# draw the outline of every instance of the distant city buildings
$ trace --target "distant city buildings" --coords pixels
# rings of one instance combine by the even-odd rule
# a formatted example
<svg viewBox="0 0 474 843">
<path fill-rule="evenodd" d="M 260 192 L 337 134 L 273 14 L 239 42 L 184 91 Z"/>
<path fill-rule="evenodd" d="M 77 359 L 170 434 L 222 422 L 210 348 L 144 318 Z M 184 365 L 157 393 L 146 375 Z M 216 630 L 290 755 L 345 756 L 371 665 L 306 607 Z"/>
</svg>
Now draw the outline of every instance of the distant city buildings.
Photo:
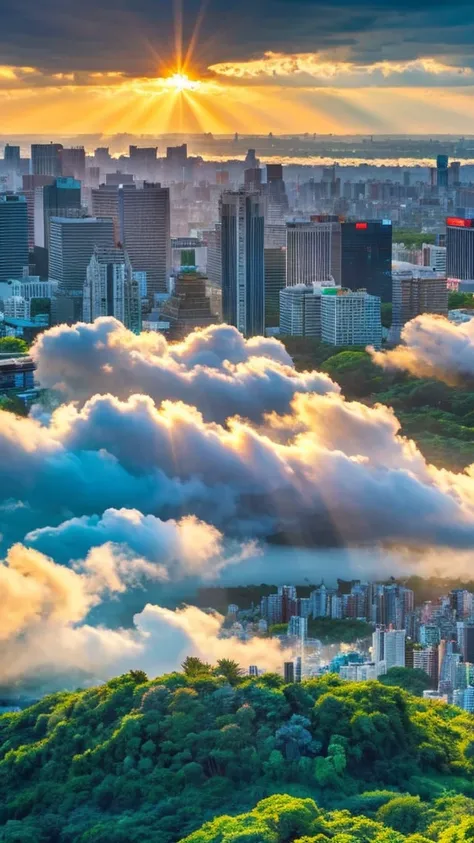
<svg viewBox="0 0 474 843">
<path fill-rule="evenodd" d="M 0 282 L 10 279 L 21 278 L 25 267 L 28 267 L 29 258 L 28 249 L 28 216 L 26 200 L 24 196 L 8 193 L 0 194 Z"/>
</svg>

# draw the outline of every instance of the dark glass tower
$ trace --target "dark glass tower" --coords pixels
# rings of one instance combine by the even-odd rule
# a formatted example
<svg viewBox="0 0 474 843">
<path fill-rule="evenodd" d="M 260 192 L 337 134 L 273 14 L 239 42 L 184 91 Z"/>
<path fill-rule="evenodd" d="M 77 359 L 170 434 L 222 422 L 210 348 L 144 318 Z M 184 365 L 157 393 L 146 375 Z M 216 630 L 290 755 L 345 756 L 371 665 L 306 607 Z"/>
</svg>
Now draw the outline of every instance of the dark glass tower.
<svg viewBox="0 0 474 843">
<path fill-rule="evenodd" d="M 366 289 L 369 294 L 380 297 L 383 302 L 392 302 L 392 226 L 390 220 L 375 221 L 345 222 L 341 224 L 341 265 L 340 282 L 343 287 L 347 287 L 353 290 Z"/>
<path fill-rule="evenodd" d="M 28 266 L 28 226 L 27 203 L 23 196 L 5 193 L 0 196 L 0 281 L 22 278 L 23 268 Z"/>
</svg>

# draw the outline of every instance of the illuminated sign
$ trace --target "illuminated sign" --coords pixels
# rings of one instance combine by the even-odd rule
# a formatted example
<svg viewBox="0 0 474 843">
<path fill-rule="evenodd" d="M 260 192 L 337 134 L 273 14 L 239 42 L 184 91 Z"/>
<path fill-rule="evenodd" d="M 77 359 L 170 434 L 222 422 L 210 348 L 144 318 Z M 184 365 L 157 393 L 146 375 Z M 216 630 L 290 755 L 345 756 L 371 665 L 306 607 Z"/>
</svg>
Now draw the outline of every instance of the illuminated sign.
<svg viewBox="0 0 474 843">
<path fill-rule="evenodd" d="M 463 228 L 471 228 L 473 223 L 472 219 L 461 218 L 457 217 L 449 217 L 446 221 L 447 226 Z"/>
<path fill-rule="evenodd" d="M 358 230 L 366 230 L 368 227 L 368 223 L 366 222 L 358 222 L 355 224 L 355 228 Z"/>
<path fill-rule="evenodd" d="M 392 221 L 388 219 L 384 219 L 383 221 L 382 219 L 382 225 L 386 226 L 390 226 L 392 225 Z"/>
</svg>

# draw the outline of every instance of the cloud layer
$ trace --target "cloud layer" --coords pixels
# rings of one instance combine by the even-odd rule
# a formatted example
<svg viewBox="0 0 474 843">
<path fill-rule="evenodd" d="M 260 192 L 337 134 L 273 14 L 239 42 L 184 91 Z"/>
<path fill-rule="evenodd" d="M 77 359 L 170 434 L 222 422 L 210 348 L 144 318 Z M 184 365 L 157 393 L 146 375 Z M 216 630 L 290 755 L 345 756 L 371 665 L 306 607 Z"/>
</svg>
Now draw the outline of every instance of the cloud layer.
<svg viewBox="0 0 474 843">
<path fill-rule="evenodd" d="M 474 377 L 474 320 L 458 325 L 450 322 L 443 317 L 424 314 L 407 323 L 402 332 L 402 344 L 392 350 L 384 352 L 372 351 L 372 360 L 384 368 L 402 369 L 418 377 L 437 378 L 451 385 L 462 385 Z"/>
</svg>

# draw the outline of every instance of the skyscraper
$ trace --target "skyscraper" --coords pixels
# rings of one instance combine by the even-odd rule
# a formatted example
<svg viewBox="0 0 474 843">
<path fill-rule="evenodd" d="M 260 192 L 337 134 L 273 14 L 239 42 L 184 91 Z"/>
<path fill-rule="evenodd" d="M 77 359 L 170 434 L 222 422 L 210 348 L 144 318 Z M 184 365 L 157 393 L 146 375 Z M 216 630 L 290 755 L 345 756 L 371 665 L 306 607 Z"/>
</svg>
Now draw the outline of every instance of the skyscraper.
<svg viewBox="0 0 474 843">
<path fill-rule="evenodd" d="M 55 217 L 77 217 L 81 215 L 81 183 L 73 178 L 66 178 L 62 177 L 56 179 L 53 183 L 44 187 L 36 192 L 36 199 L 38 203 L 42 202 L 43 231 L 40 230 L 40 215 L 38 214 L 35 221 L 35 245 L 48 248 L 50 227 L 50 218 Z"/>
<path fill-rule="evenodd" d="M 443 154 L 437 155 L 437 184 L 438 188 L 445 189 L 448 187 L 448 171 L 449 157 Z"/>
<path fill-rule="evenodd" d="M 474 280 L 474 219 L 461 217 L 448 217 L 446 221 L 446 268 L 448 279 L 465 280 Z"/>
<path fill-rule="evenodd" d="M 118 191 L 118 201 L 120 241 L 127 251 L 134 271 L 147 273 L 147 288 L 150 310 L 153 306 L 155 294 L 166 292 L 171 269 L 170 210 L 170 197 L 168 188 L 162 188 L 160 184 L 156 184 L 145 182 L 141 190 L 131 186 L 120 187 Z"/>
<path fill-rule="evenodd" d="M 86 277 L 83 290 L 83 321 L 90 322 L 101 316 L 113 316 L 120 321 L 133 332 L 139 333 L 141 329 L 141 299 L 138 281 L 133 277 L 132 267 L 127 255 L 123 249 L 113 248 L 95 248 L 86 271 Z"/>
<path fill-rule="evenodd" d="M 23 274 L 23 268 L 28 266 L 28 222 L 27 205 L 25 197 L 18 195 L 6 193 L 0 195 L 0 281 L 5 281 L 12 278 L 21 278 Z"/>
<path fill-rule="evenodd" d="M 287 223 L 287 285 L 303 284 L 307 285 L 327 281 L 334 277 L 338 284 L 338 279 L 334 274 L 333 267 L 339 263 L 338 258 L 340 247 L 340 224 L 336 218 L 316 217 L 314 219 L 297 221 Z"/>
<path fill-rule="evenodd" d="M 190 268 L 183 268 L 175 280 L 173 293 L 161 309 L 160 316 L 162 320 L 170 323 L 170 339 L 181 339 L 185 337 L 195 328 L 208 326 L 214 324 L 218 321 L 216 316 L 211 312 L 210 300 L 206 295 L 206 276 Z"/>
<path fill-rule="evenodd" d="M 239 191 L 223 193 L 220 204 L 222 269 L 223 316 L 225 322 L 235 326 L 246 336 L 253 336 L 264 333 L 265 304 L 264 299 L 265 280 L 264 273 L 264 218 L 259 195 Z"/>
<path fill-rule="evenodd" d="M 392 273 L 392 287 L 393 299 L 392 326 L 390 332 L 390 342 L 398 344 L 403 326 L 418 315 L 425 313 L 431 313 L 448 316 L 448 291 L 446 278 L 428 268 L 415 266 L 411 269 L 406 270 L 394 269 Z"/>
<path fill-rule="evenodd" d="M 95 248 L 114 248 L 113 223 L 111 219 L 100 219 L 91 217 L 81 218 L 72 218 L 52 217 L 50 221 L 49 260 L 50 279 L 58 281 L 57 311 L 55 321 L 73 322 L 82 319 L 83 289 L 89 263 Z"/>
<path fill-rule="evenodd" d="M 48 175 L 56 178 L 62 176 L 62 154 L 63 148 L 62 144 L 51 143 L 49 144 L 32 144 L 31 149 L 31 171 L 33 175 Z"/>
<path fill-rule="evenodd" d="M 279 295 L 280 303 L 280 331 L 281 335 L 312 337 L 316 339 L 321 339 L 321 290 L 314 286 L 297 285 L 282 289 Z"/>
<path fill-rule="evenodd" d="M 280 293 L 286 286 L 286 248 L 281 247 L 279 248 L 265 248 L 264 255 L 265 281 L 265 327 L 276 327 L 279 325 Z"/>
<path fill-rule="evenodd" d="M 4 158 L 5 164 L 8 170 L 18 171 L 20 164 L 20 147 L 8 144 L 6 143 L 4 151 Z"/>
<path fill-rule="evenodd" d="M 356 290 L 363 288 L 371 295 L 380 297 L 382 302 L 392 302 L 392 225 L 390 220 L 377 221 L 343 222 L 341 228 L 340 276 L 334 266 L 333 273 L 334 277 L 339 279 L 341 286 Z"/>
<path fill-rule="evenodd" d="M 85 179 L 86 160 L 85 155 L 85 150 L 83 146 L 78 147 L 64 148 L 62 151 L 62 175 L 69 178 L 76 179 L 83 183 Z"/>
<path fill-rule="evenodd" d="M 97 188 L 91 189 L 91 210 L 93 216 L 101 218 L 112 218 L 114 226 L 116 245 L 120 242 L 119 205 L 119 197 L 118 186 L 102 184 Z"/>
</svg>

